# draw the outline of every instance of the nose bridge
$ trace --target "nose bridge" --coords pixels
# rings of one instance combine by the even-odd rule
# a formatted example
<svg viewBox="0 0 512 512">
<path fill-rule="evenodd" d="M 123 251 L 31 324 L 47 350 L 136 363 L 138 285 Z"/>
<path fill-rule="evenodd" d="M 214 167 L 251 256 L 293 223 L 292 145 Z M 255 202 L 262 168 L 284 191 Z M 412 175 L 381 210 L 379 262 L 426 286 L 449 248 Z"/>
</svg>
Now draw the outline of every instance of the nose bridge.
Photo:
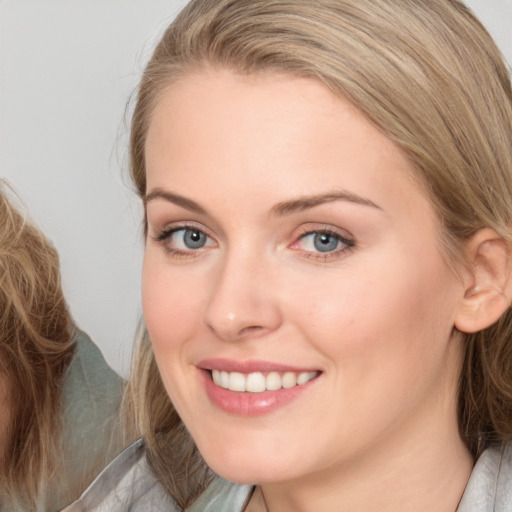
<svg viewBox="0 0 512 512">
<path fill-rule="evenodd" d="M 265 260 L 261 252 L 253 251 L 250 246 L 245 246 L 227 250 L 221 262 L 217 280 L 212 287 L 204 315 L 204 320 L 209 329 L 219 337 L 225 340 L 234 340 L 254 336 L 261 336 L 276 329 L 281 323 L 281 314 L 278 302 L 273 292 L 274 288 L 272 284 L 270 262 Z"/>
</svg>

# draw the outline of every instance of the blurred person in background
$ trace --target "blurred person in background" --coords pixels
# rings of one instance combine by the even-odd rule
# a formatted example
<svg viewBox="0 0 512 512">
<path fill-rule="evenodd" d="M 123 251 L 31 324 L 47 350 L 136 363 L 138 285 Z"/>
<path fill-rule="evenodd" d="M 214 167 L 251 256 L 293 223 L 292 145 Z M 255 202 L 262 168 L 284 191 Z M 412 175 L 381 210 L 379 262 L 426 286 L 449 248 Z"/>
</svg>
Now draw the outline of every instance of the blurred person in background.
<svg viewBox="0 0 512 512">
<path fill-rule="evenodd" d="M 56 512 L 78 497 L 95 476 L 123 447 L 123 437 L 119 428 L 118 412 L 123 386 L 122 380 L 106 363 L 100 351 L 87 335 L 76 327 L 72 319 L 62 291 L 58 254 L 48 239 L 27 217 L 6 185 L 2 183 L 0 190 L 0 401 L 0 511 L 5 512 Z"/>
</svg>

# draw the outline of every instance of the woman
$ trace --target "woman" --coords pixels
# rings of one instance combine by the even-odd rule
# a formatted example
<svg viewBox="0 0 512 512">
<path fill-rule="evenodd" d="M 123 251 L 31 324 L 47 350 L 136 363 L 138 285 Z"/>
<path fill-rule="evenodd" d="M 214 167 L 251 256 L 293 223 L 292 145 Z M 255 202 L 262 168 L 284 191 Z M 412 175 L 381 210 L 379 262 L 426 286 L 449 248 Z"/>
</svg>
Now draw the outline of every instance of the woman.
<svg viewBox="0 0 512 512">
<path fill-rule="evenodd" d="M 189 3 L 165 33 L 143 74 L 133 117 L 131 139 L 132 177 L 145 207 L 146 248 L 143 272 L 143 306 L 148 335 L 142 337 L 134 361 L 131 386 L 142 441 L 128 449 L 71 510 L 159 510 L 216 511 L 384 511 L 393 510 L 478 512 L 511 509 L 512 448 L 507 443 L 512 437 L 511 241 L 512 230 L 512 91 L 507 67 L 488 33 L 461 2 L 454 0 L 397 2 L 390 0 L 196 0 Z"/>
<path fill-rule="evenodd" d="M 5 511 L 57 511 L 78 497 L 99 470 L 123 448 L 117 416 L 122 386 L 121 380 L 106 364 L 100 352 L 85 333 L 78 331 L 73 323 L 63 296 L 57 252 L 40 230 L 28 221 L 9 198 L 6 187 L 2 186 L 0 194 L 0 382 L 2 409 L 0 428 L 0 510 Z"/>
</svg>

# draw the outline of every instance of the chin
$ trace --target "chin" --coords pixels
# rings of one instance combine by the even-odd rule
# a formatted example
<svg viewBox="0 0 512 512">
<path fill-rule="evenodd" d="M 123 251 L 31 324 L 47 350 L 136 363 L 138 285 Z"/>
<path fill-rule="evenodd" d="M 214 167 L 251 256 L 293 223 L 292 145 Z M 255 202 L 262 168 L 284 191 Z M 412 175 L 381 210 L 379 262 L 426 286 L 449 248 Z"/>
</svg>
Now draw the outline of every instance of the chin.
<svg viewBox="0 0 512 512">
<path fill-rule="evenodd" d="M 290 465 L 281 460 L 276 459 L 266 451 L 260 451 L 256 454 L 255 450 L 249 450 L 240 448 L 232 449 L 225 449 L 222 453 L 202 453 L 204 459 L 210 468 L 217 474 L 225 479 L 234 483 L 245 485 L 262 484 L 282 480 L 283 475 L 289 475 Z"/>
</svg>

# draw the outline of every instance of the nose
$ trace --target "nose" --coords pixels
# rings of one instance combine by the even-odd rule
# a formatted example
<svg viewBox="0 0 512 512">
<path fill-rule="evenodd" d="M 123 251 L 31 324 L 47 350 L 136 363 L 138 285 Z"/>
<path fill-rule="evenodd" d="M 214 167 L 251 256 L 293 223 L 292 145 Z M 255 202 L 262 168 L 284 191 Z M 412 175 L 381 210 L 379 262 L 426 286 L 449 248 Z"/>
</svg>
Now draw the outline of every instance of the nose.
<svg viewBox="0 0 512 512">
<path fill-rule="evenodd" d="M 282 322 L 282 315 L 277 298 L 276 289 L 277 282 L 272 277 L 271 265 L 264 263 L 261 258 L 233 254 L 225 258 L 218 273 L 217 278 L 211 290 L 204 314 L 204 321 L 208 328 L 219 338 L 226 341 L 234 341 L 251 338 L 261 337 L 278 329 Z"/>
</svg>

